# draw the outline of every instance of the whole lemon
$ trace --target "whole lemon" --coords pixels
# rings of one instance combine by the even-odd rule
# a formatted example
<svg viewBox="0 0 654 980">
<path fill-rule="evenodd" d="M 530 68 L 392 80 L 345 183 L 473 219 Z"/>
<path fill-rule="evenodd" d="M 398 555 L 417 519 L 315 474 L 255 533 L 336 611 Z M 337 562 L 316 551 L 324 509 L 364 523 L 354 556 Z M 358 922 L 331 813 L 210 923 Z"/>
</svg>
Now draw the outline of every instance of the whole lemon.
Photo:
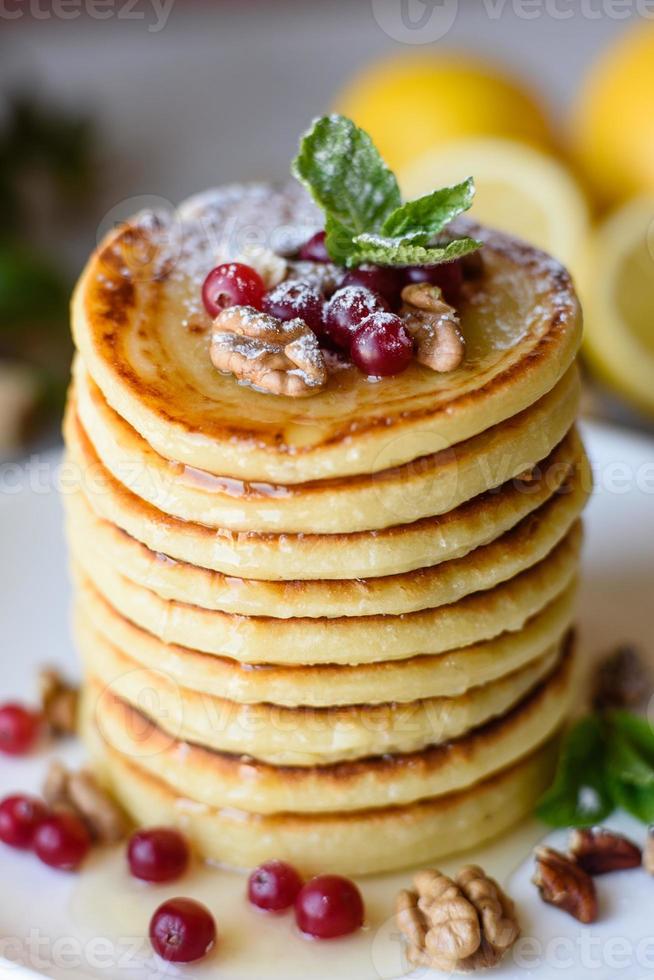
<svg viewBox="0 0 654 980">
<path fill-rule="evenodd" d="M 600 57 L 588 74 L 574 109 L 571 124 L 571 138 L 579 163 L 602 203 L 606 204 L 620 201 L 636 194 L 654 191 L 654 109 L 652 99 L 654 88 L 654 22 L 641 22 L 628 31 Z"/>
<path fill-rule="evenodd" d="M 336 100 L 336 108 L 368 132 L 391 169 L 398 169 L 418 154 L 450 140 L 468 136 L 488 135 L 517 139 L 542 147 L 551 147 L 553 140 L 546 116 L 538 102 L 525 87 L 484 62 L 464 56 L 419 55 L 398 57 L 375 63 L 354 78 Z"/>
</svg>

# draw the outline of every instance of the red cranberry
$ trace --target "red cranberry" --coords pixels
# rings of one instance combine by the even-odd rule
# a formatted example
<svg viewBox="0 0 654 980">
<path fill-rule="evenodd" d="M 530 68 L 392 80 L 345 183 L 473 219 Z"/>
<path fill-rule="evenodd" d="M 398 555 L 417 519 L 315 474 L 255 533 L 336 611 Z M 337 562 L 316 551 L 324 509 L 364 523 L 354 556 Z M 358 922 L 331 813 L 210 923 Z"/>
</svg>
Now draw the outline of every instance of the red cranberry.
<svg viewBox="0 0 654 980">
<path fill-rule="evenodd" d="M 325 241 L 326 235 L 325 231 L 319 231 L 301 246 L 297 257 L 302 260 L 323 263 L 329 263 L 331 259 L 327 250 Z"/>
<path fill-rule="evenodd" d="M 284 321 L 291 320 L 298 317 L 305 321 L 314 333 L 319 337 L 323 335 L 323 299 L 318 289 L 310 284 L 299 280 L 290 280 L 281 283 L 265 295 L 262 302 L 262 310 Z"/>
<path fill-rule="evenodd" d="M 406 267 L 404 271 L 404 284 L 428 282 L 441 288 L 446 301 L 450 303 L 456 302 L 463 280 L 463 267 L 460 259 L 451 262 L 434 265 Z"/>
<path fill-rule="evenodd" d="M 344 351 L 349 352 L 353 337 L 359 324 L 372 313 L 387 311 L 388 306 L 385 300 L 379 295 L 362 286 L 350 285 L 341 288 L 335 292 L 325 308 L 325 333 L 330 340 Z"/>
<path fill-rule="evenodd" d="M 360 285 L 382 296 L 392 307 L 396 306 L 399 301 L 400 294 L 404 281 L 401 269 L 393 267 L 364 264 L 348 272 L 343 279 L 343 285 Z"/>
<path fill-rule="evenodd" d="M 26 795 L 14 795 L 4 799 L 0 804 L 0 839 L 6 844 L 16 848 L 27 849 L 31 848 L 36 830 L 49 815 L 49 811 L 43 802 L 37 798 Z"/>
<path fill-rule="evenodd" d="M 394 314 L 382 312 L 372 314 L 362 321 L 354 336 L 351 347 L 351 357 L 358 368 L 369 376 L 386 376 L 398 374 L 408 366 L 413 356 L 413 342 L 401 319 Z"/>
<path fill-rule="evenodd" d="M 78 816 L 70 812 L 60 812 L 47 817 L 36 829 L 33 844 L 35 852 L 42 862 L 54 868 L 69 871 L 77 869 L 85 858 L 91 846 L 90 835 L 85 825 Z"/>
<path fill-rule="evenodd" d="M 218 315 L 225 308 L 236 305 L 248 305 L 260 309 L 265 289 L 264 283 L 258 272 L 250 266 L 240 263 L 233 262 L 220 265 L 211 270 L 205 279 L 202 289 L 202 297 L 207 312 L 214 317 Z"/>
<path fill-rule="evenodd" d="M 0 750 L 6 754 L 17 755 L 25 754 L 33 747 L 39 734 L 41 722 L 41 715 L 17 703 L 6 703 L 0 707 Z"/>
<path fill-rule="evenodd" d="M 291 907 L 302 887 L 303 883 L 299 873 L 290 865 L 281 861 L 270 861 L 261 865 L 251 874 L 248 884 L 248 898 L 252 904 L 267 911 L 279 912 Z"/>
<path fill-rule="evenodd" d="M 322 875 L 312 879 L 302 889 L 297 897 L 295 905 L 296 920 L 300 930 L 306 934 L 323 939 L 336 938 L 353 932 L 362 926 L 364 919 L 364 906 L 360 892 L 352 881 L 336 875 Z"/>
<path fill-rule="evenodd" d="M 173 880 L 181 876 L 187 868 L 190 857 L 188 845 L 183 835 L 175 829 L 162 827 L 143 830 L 134 833 L 128 843 L 127 856 L 130 872 L 134 877 L 151 882 L 164 882 Z"/>
<path fill-rule="evenodd" d="M 173 898 L 160 905 L 154 913 L 150 921 L 149 934 L 152 945 L 156 953 L 165 961 L 187 963 L 197 961 L 205 956 L 215 944 L 217 934 L 215 922 L 209 910 L 203 905 L 193 900 L 184 898 Z"/>
</svg>

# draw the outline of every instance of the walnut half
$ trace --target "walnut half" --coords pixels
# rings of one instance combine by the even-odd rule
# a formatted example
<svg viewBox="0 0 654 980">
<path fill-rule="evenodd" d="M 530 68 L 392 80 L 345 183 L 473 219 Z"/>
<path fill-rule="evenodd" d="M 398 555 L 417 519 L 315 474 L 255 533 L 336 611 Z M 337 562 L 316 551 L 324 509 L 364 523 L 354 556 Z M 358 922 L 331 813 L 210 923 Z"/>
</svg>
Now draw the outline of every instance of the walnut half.
<svg viewBox="0 0 654 980">
<path fill-rule="evenodd" d="M 538 888 L 543 901 L 563 910 L 584 924 L 590 924 L 596 921 L 598 916 L 598 901 L 595 885 L 590 875 L 578 864 L 575 858 L 543 845 L 535 851 L 536 866 L 533 881 Z"/>
<path fill-rule="evenodd" d="M 399 927 L 407 942 L 409 962 L 416 967 L 426 967 L 447 972 L 468 972 L 496 965 L 518 938 L 520 931 L 513 903 L 503 892 L 497 883 L 476 866 L 466 866 L 452 879 L 435 870 L 420 871 L 414 878 L 414 891 L 401 891 L 396 902 L 396 914 Z"/>
<path fill-rule="evenodd" d="M 428 283 L 418 283 L 405 286 L 401 294 L 403 305 L 400 311 L 406 327 L 417 344 L 416 360 L 435 371 L 444 373 L 452 371 L 459 367 L 465 356 L 465 345 L 458 316 L 454 308 L 445 302 L 440 288 Z"/>
<path fill-rule="evenodd" d="M 211 360 L 218 370 L 229 373 L 263 391 L 291 397 L 304 397 L 315 393 L 326 385 L 327 377 L 325 362 L 316 337 L 305 322 L 298 318 L 286 322 L 248 306 L 232 306 L 223 310 L 214 320 L 210 351 Z"/>
<path fill-rule="evenodd" d="M 70 772 L 59 760 L 52 760 L 43 787 L 43 795 L 47 804 L 55 810 L 68 810 L 74 812 L 83 820 L 90 832 L 93 839 L 101 843 L 113 843 L 121 840 L 126 836 L 128 829 L 128 821 L 123 811 L 113 799 L 99 784 L 91 773 L 85 770 Z"/>
<path fill-rule="evenodd" d="M 574 829 L 570 837 L 569 852 L 583 870 L 593 876 L 640 867 L 642 860 L 642 853 L 640 848 L 626 837 L 601 827 Z"/>
</svg>

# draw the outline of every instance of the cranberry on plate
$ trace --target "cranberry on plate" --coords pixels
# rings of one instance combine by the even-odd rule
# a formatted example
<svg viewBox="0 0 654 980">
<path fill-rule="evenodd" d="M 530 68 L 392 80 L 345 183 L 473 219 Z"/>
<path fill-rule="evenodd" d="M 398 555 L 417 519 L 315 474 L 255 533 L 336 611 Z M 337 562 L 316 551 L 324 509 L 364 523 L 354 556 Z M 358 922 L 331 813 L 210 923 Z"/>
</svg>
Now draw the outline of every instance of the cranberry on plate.
<svg viewBox="0 0 654 980">
<path fill-rule="evenodd" d="M 173 880 L 181 876 L 187 869 L 190 857 L 189 847 L 185 838 L 179 831 L 173 828 L 160 827 L 141 830 L 133 834 L 128 843 L 127 858 L 131 874 L 142 880 L 159 883 Z"/>
<path fill-rule="evenodd" d="M 211 270 L 205 279 L 202 289 L 202 299 L 207 312 L 215 318 L 223 309 L 236 305 L 248 305 L 260 310 L 265 290 L 265 285 L 259 273 L 253 268 L 243 263 L 233 262 L 222 264 Z"/>
<path fill-rule="evenodd" d="M 351 357 L 357 367 L 366 375 L 380 377 L 398 374 L 407 368 L 413 357 L 413 341 L 400 318 L 392 313 L 383 312 L 371 314 L 363 320 L 357 329 L 351 345 Z"/>
<path fill-rule="evenodd" d="M 258 867 L 250 876 L 248 883 L 248 897 L 250 902 L 257 907 L 266 911 L 277 912 L 283 911 L 293 906 L 295 900 L 303 885 L 302 879 L 297 871 L 290 865 L 284 862 L 274 860 L 265 863 Z"/>
<path fill-rule="evenodd" d="M 19 755 L 26 754 L 34 745 L 40 733 L 42 715 L 18 703 L 12 702 L 0 705 L 0 751 L 12 755 Z"/>
<path fill-rule="evenodd" d="M 170 962 L 189 963 L 205 957 L 215 944 L 217 936 L 216 924 L 209 910 L 202 904 L 190 899 L 182 898 L 172 898 L 158 907 L 151 918 L 149 929 L 150 940 L 155 951 L 162 959 Z"/>
<path fill-rule="evenodd" d="M 317 938 L 326 939 L 344 936 L 358 930 L 364 923 L 364 903 L 357 887 L 351 880 L 335 875 L 320 875 L 309 881 L 298 894 L 295 905 L 295 910 L 297 925 L 303 933 Z"/>
<path fill-rule="evenodd" d="M 357 328 L 364 319 L 372 313 L 388 311 L 388 304 L 382 296 L 361 285 L 348 285 L 340 288 L 335 292 L 325 307 L 324 319 L 325 323 L 325 334 L 334 344 L 345 352 L 349 352 L 353 338 Z"/>
<path fill-rule="evenodd" d="M 398 267 L 364 264 L 349 271 L 344 278 L 343 285 L 357 285 L 362 286 L 380 295 L 393 307 L 398 305 L 402 287 L 406 284 L 403 275 L 403 269 Z"/>
<path fill-rule="evenodd" d="M 288 280 L 281 283 L 264 295 L 262 302 L 263 311 L 284 321 L 288 321 L 297 318 L 302 319 L 319 338 L 323 335 L 323 308 L 324 302 L 321 294 L 317 288 L 309 283 L 298 280 Z"/>
<path fill-rule="evenodd" d="M 51 815 L 41 822 L 34 833 L 33 844 L 34 850 L 41 861 L 54 868 L 68 871 L 77 870 L 87 855 L 91 846 L 91 839 L 85 824 L 77 815 L 71 812 L 63 811 Z"/>
<path fill-rule="evenodd" d="M 17 794 L 5 798 L 0 804 L 0 840 L 10 846 L 22 849 L 28 849 L 32 847 L 36 831 L 41 824 L 48 817 L 49 812 L 45 804 L 38 798 L 23 794 Z"/>
<path fill-rule="evenodd" d="M 327 263 L 331 261 L 330 257 L 325 244 L 326 234 L 324 230 L 316 233 L 301 246 L 298 254 L 298 258 L 305 261 L 311 261 L 321 263 Z"/>
</svg>

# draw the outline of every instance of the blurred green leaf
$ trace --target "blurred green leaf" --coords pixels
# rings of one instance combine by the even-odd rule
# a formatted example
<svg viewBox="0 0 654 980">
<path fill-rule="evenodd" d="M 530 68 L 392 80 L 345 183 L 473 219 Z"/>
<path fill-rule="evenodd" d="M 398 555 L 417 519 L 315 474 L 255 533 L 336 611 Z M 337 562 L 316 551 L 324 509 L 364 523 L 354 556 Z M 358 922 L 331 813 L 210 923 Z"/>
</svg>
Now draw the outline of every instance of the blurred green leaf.
<svg viewBox="0 0 654 980">
<path fill-rule="evenodd" d="M 55 270 L 50 262 L 34 253 L 23 245 L 0 243 L 0 332 L 19 330 L 25 324 L 49 324 L 66 317 L 68 285 L 59 272 Z"/>
<path fill-rule="evenodd" d="M 564 739 L 554 783 L 538 804 L 537 815 L 549 825 L 559 827 L 592 825 L 600 822 L 612 812 L 614 806 L 604 773 L 606 752 L 601 718 L 591 714 L 572 727 Z"/>
</svg>

